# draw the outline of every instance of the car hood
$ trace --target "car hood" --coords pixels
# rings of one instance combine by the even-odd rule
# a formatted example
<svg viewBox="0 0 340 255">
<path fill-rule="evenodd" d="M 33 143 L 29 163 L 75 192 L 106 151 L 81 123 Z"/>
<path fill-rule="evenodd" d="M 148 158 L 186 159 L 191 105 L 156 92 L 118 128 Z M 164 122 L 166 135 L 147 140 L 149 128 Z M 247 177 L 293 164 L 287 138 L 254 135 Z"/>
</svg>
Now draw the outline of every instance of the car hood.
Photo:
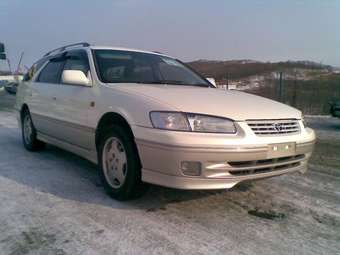
<svg viewBox="0 0 340 255">
<path fill-rule="evenodd" d="M 112 86 L 126 92 L 144 96 L 169 107 L 169 110 L 174 110 L 178 111 L 196 113 L 218 116 L 232 119 L 236 121 L 240 121 L 252 119 L 286 119 L 290 118 L 301 119 L 301 111 L 286 105 L 269 99 L 238 91 L 223 90 L 212 88 L 206 88 L 190 86 L 162 85 L 132 84 L 116 85 Z M 159 109 L 153 109 L 156 111 Z"/>
</svg>

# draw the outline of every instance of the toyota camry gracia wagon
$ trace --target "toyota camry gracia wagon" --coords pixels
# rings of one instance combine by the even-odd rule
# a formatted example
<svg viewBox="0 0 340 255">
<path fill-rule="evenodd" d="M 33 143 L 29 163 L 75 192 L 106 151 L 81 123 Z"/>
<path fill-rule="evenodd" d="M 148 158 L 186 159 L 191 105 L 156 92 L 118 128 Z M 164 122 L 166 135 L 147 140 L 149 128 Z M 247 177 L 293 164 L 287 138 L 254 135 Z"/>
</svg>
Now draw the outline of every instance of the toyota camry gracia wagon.
<svg viewBox="0 0 340 255">
<path fill-rule="evenodd" d="M 180 189 L 223 189 L 230 188 L 242 181 L 275 176 L 297 171 L 304 172 L 307 168 L 307 162 L 313 149 L 315 138 L 314 131 L 304 125 L 303 117 L 300 111 L 291 107 L 265 98 L 236 91 L 226 91 L 217 89 L 206 79 L 178 60 L 163 54 L 129 49 L 93 46 L 86 43 L 80 43 L 62 47 L 49 52 L 33 65 L 18 88 L 16 104 L 18 120 L 21 126 L 24 147 L 31 151 L 41 149 L 47 142 L 77 154 L 99 165 L 104 188 L 113 197 L 120 200 L 132 198 L 141 193 L 145 182 Z"/>
</svg>

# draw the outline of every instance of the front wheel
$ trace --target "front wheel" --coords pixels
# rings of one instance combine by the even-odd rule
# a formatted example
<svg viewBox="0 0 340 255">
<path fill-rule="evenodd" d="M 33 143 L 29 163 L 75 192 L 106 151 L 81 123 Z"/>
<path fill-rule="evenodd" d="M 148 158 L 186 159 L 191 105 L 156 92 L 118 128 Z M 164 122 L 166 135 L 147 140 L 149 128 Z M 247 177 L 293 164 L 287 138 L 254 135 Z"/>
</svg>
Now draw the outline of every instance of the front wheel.
<svg viewBox="0 0 340 255">
<path fill-rule="evenodd" d="M 22 138 L 24 146 L 27 150 L 31 151 L 35 151 L 41 149 L 46 145 L 42 142 L 37 139 L 37 135 L 29 112 L 30 111 L 26 110 L 22 113 Z"/>
<path fill-rule="evenodd" d="M 141 182 L 141 165 L 139 159 L 137 150 L 132 137 L 127 134 L 121 126 L 112 126 L 105 131 L 100 140 L 100 144 L 98 150 L 98 160 L 100 168 L 101 178 L 106 191 L 111 197 L 122 201 L 137 197 L 143 194 L 146 185 Z"/>
</svg>

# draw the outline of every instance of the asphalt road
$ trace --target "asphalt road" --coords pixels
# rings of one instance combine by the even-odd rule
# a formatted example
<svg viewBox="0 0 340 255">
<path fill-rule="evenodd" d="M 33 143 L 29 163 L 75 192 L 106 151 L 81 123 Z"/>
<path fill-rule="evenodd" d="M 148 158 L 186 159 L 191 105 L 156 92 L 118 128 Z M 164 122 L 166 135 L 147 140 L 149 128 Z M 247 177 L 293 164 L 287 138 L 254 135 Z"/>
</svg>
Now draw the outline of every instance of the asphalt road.
<svg viewBox="0 0 340 255">
<path fill-rule="evenodd" d="M 13 102 L 8 96 L 0 94 L 0 254 L 141 254 L 340 254 L 340 176 L 339 152 L 336 146 L 340 144 L 340 120 L 329 118 L 316 118 L 308 119 L 309 123 L 317 128 L 320 142 L 328 144 L 326 154 L 320 145 L 306 175 L 292 174 L 239 185 L 228 191 L 181 191 L 152 186 L 142 199 L 126 202 L 120 202 L 110 199 L 104 192 L 98 178 L 96 166 L 77 156 L 49 145 L 44 151 L 32 153 L 23 148 L 13 111 L 8 107 L 1 106 L 4 101 Z M 327 165 L 328 157 L 332 158 L 331 164 Z"/>
</svg>

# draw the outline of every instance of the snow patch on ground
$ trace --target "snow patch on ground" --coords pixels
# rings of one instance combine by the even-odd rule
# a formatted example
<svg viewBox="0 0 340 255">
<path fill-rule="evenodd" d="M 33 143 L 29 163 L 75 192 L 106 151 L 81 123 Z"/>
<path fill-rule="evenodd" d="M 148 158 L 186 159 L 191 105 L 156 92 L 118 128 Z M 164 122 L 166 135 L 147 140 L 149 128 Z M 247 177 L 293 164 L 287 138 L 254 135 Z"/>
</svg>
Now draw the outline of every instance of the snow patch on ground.
<svg viewBox="0 0 340 255">
<path fill-rule="evenodd" d="M 337 254 L 340 249 L 340 206 L 340 179 L 326 171 L 320 172 L 320 165 L 310 165 L 306 175 L 294 174 L 258 181 L 243 183 L 230 190 L 214 191 L 182 191 L 152 186 L 141 199 L 122 203 L 111 199 L 104 192 L 99 179 L 96 166 L 78 156 L 51 146 L 40 152 L 28 152 L 22 146 L 20 129 L 18 130 L 14 111 L 0 111 L 0 254 L 227 254 Z M 318 138 L 331 144 L 339 138 L 338 119 L 330 119 L 307 118 L 307 123 L 316 129 Z"/>
</svg>

